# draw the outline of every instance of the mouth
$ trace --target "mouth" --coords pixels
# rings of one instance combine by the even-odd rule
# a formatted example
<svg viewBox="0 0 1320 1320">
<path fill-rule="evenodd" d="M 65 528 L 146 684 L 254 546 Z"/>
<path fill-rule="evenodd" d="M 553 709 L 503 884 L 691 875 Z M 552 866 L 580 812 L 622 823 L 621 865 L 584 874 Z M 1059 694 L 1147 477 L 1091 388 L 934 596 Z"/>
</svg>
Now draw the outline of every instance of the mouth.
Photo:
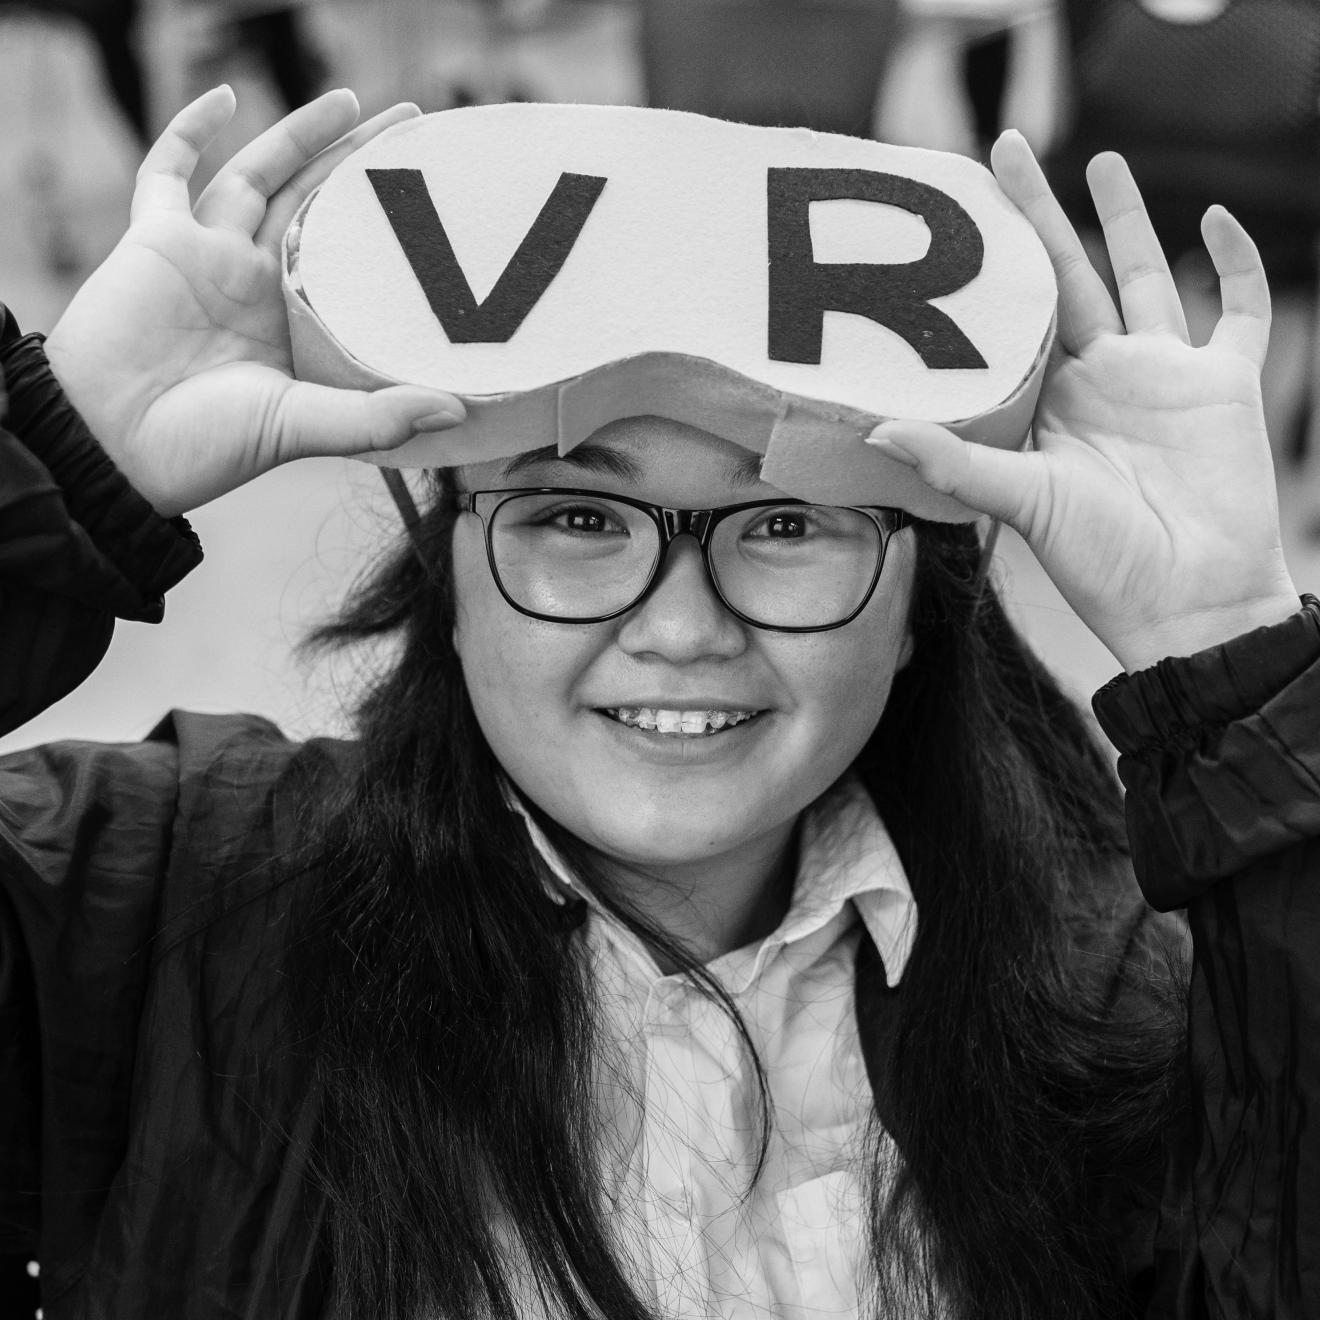
<svg viewBox="0 0 1320 1320">
<path fill-rule="evenodd" d="M 765 712 L 757 710 L 735 709 L 672 709 L 648 707 L 623 707 L 619 708 L 601 708 L 600 713 L 624 726 L 668 737 L 713 737 L 750 723 Z"/>
</svg>

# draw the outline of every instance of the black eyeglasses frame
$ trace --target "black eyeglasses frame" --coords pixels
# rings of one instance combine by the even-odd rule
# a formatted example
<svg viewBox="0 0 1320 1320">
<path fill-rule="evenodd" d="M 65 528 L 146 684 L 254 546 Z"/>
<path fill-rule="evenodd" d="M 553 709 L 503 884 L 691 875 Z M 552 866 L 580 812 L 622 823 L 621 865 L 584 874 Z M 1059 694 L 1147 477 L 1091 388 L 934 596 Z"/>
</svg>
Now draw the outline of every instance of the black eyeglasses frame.
<svg viewBox="0 0 1320 1320">
<path fill-rule="evenodd" d="M 912 517 L 905 510 L 879 505 L 841 506 L 866 515 L 875 525 L 881 539 L 873 576 L 857 607 L 843 619 L 828 624 L 791 626 L 766 624 L 743 613 L 727 600 L 710 563 L 709 547 L 714 528 L 727 517 L 749 509 L 792 506 L 810 506 L 819 502 L 788 498 L 750 501 L 707 508 L 688 509 L 660 506 L 632 497 L 595 489 L 541 486 L 535 487 L 476 490 L 456 493 L 459 510 L 477 516 L 482 522 L 488 562 L 493 579 L 502 597 L 515 611 L 537 620 L 578 625 L 607 622 L 639 606 L 658 582 L 670 546 L 679 535 L 689 534 L 697 541 L 708 580 L 726 610 L 742 622 L 764 631 L 787 633 L 811 633 L 829 631 L 848 625 L 866 608 L 879 582 L 891 537 L 912 523 Z M 660 536 L 660 549 L 645 585 L 630 603 L 600 616 L 566 616 L 546 614 L 518 604 L 506 590 L 495 562 L 491 523 L 505 500 L 500 500 L 484 514 L 476 506 L 480 496 L 505 496 L 511 498 L 532 494 L 550 494 L 608 499 L 637 509 L 649 515 Z M 888 515 L 891 525 L 886 527 L 878 515 Z"/>
</svg>

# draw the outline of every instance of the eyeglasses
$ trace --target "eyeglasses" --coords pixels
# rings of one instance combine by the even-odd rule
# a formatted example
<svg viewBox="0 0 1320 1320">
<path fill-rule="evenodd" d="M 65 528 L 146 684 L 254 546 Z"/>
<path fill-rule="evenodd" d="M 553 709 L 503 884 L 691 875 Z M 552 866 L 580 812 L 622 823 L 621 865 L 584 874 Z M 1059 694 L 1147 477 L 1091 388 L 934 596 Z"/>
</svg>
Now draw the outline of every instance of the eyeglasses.
<svg viewBox="0 0 1320 1320">
<path fill-rule="evenodd" d="M 513 609 L 537 619 L 584 624 L 614 619 L 639 604 L 657 582 L 666 551 L 676 537 L 686 534 L 697 539 L 712 586 L 727 610 L 749 625 L 778 632 L 815 632 L 840 627 L 854 619 L 869 601 L 879 580 L 889 539 L 910 521 L 905 511 L 877 506 L 841 507 L 786 500 L 763 500 L 704 509 L 675 509 L 593 490 L 543 487 L 460 493 L 458 506 L 482 519 L 489 564 L 498 589 Z"/>
</svg>

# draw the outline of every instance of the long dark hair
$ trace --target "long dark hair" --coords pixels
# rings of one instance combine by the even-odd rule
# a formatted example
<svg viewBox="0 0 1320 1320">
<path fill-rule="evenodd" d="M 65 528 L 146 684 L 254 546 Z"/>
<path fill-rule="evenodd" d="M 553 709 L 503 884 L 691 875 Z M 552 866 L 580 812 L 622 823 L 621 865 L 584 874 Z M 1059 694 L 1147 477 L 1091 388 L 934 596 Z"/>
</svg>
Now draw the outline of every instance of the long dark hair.
<svg viewBox="0 0 1320 1320">
<path fill-rule="evenodd" d="M 331 1201 L 335 1292 L 342 1314 L 389 1318 L 519 1316 L 530 1294 L 552 1315 L 637 1320 L 653 1316 L 616 1259 L 607 1211 L 609 1135 L 599 1130 L 596 1069 L 601 1056 L 592 986 L 581 952 L 582 907 L 555 891 L 473 716 L 452 639 L 455 606 L 448 566 L 455 512 L 446 480 L 413 537 L 358 590 L 339 620 L 318 634 L 322 645 L 388 640 L 398 649 L 359 709 L 360 763 L 336 800 L 321 804 L 308 830 L 311 879 L 288 962 L 296 1012 L 326 1106 L 316 1165 Z M 876 1132 L 871 1227 L 880 1312 L 974 1317 L 1107 1318 L 1125 1311 L 1114 1208 L 1142 1197 L 1159 1163 L 1161 1135 L 1178 1098 L 1177 968 L 1166 976 L 1133 966 L 1126 978 L 1122 948 L 1105 948 L 1106 923 L 1130 885 L 1117 784 L 1085 721 L 1019 639 L 992 591 L 979 587 L 974 529 L 920 524 L 912 608 L 914 653 L 855 769 L 879 806 L 919 902 L 920 933 L 887 1022 L 886 1068 L 877 1106 L 900 1154 L 897 1170 L 884 1170 Z M 605 904 L 737 1017 L 722 989 L 686 952 L 643 923 L 601 883 Z"/>
<path fill-rule="evenodd" d="M 920 534 L 913 610 L 914 658 L 895 681 L 884 715 L 858 767 L 900 852 L 918 903 L 919 931 L 893 1015 L 876 1102 L 901 1154 L 896 1183 L 876 1185 L 871 1212 L 884 1314 L 940 1313 L 935 1280 L 953 1316 L 1111 1318 L 1133 1313 L 1122 1237 L 1135 1223 L 1150 1225 L 1162 1170 L 1164 1137 L 1182 1104 L 1184 946 L 1172 922 L 1157 925 L 1133 888 L 1121 800 L 1111 763 L 1079 711 L 1015 631 L 996 596 L 978 581 L 979 545 L 968 529 L 924 527 Z"/>
</svg>

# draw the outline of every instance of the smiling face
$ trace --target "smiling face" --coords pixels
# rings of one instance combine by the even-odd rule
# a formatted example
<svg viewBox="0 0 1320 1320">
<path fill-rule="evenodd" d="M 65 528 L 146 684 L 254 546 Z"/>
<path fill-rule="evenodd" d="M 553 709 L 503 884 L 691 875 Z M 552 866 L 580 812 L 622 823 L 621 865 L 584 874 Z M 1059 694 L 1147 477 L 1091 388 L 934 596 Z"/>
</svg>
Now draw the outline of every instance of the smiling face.
<svg viewBox="0 0 1320 1320">
<path fill-rule="evenodd" d="M 482 522 L 466 513 L 455 526 L 456 643 L 476 717 L 501 766 L 529 799 L 611 863 L 671 874 L 718 867 L 721 860 L 756 855 L 778 864 L 800 813 L 848 768 L 878 722 L 894 675 L 910 651 L 907 618 L 914 552 L 910 530 L 892 537 L 879 586 L 860 616 L 841 628 L 817 633 L 774 633 L 745 624 L 727 610 L 711 587 L 696 540 L 682 535 L 672 543 L 652 591 L 618 618 L 586 625 L 533 619 L 516 611 L 501 596 L 487 562 Z M 748 470 L 748 452 L 707 432 L 655 418 L 637 418 L 609 425 L 565 458 L 527 458 L 464 469 L 462 489 L 564 486 L 625 495 L 668 507 L 701 508 L 783 496 Z"/>
</svg>

